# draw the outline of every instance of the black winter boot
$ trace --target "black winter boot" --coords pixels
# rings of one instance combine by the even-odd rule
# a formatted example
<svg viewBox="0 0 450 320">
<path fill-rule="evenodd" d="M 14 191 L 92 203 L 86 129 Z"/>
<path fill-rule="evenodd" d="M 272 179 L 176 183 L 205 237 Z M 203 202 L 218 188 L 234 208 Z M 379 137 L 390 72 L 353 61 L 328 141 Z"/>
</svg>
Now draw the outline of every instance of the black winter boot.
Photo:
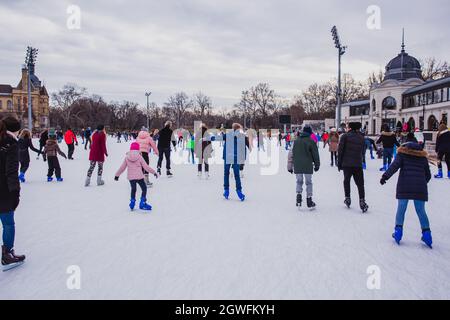
<svg viewBox="0 0 450 320">
<path fill-rule="evenodd" d="M 301 207 L 302 205 L 302 194 L 298 193 L 297 196 L 296 201 L 296 205 L 297 207 Z"/>
<path fill-rule="evenodd" d="M 366 213 L 368 211 L 369 207 L 366 202 L 365 199 L 361 199 L 360 202 L 360 207 L 363 213 Z"/>
<path fill-rule="evenodd" d="M 315 209 L 316 205 L 313 201 L 312 198 L 307 198 L 307 207 L 310 209 Z"/>
<path fill-rule="evenodd" d="M 351 198 L 347 197 L 349 198 L 345 198 L 344 204 L 349 208 L 350 208 L 351 204 Z"/>
</svg>

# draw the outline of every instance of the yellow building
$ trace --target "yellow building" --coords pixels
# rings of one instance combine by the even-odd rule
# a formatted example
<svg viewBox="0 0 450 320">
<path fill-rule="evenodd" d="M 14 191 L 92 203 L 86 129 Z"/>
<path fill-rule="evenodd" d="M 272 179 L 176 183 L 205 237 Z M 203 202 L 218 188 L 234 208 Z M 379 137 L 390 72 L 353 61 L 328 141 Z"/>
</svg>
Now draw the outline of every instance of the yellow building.
<svg viewBox="0 0 450 320">
<path fill-rule="evenodd" d="M 27 89 L 28 83 L 28 70 L 24 67 L 22 70 L 21 80 L 16 87 L 9 85 L 0 84 L 0 117 L 7 115 L 15 115 L 21 122 L 23 126 L 28 127 L 28 93 Z M 34 66 L 32 66 L 30 70 L 31 86 L 32 110 L 33 128 L 46 128 L 49 124 L 49 96 L 46 89 L 34 72 Z"/>
</svg>

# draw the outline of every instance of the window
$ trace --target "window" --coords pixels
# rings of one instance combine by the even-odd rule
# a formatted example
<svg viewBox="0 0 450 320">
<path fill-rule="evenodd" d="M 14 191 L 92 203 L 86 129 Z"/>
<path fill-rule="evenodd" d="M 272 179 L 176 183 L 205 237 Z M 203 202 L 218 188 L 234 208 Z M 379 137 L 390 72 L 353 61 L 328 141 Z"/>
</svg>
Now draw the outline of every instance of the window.
<svg viewBox="0 0 450 320">
<path fill-rule="evenodd" d="M 0 111 L 3 107 L 3 102 L 4 101 L 0 100 Z"/>
<path fill-rule="evenodd" d="M 376 110 L 376 101 L 374 98 L 372 101 L 372 111 L 375 112 Z"/>
<path fill-rule="evenodd" d="M 382 105 L 383 110 L 392 110 L 396 109 L 397 105 L 396 99 L 390 96 L 383 100 Z"/>
<path fill-rule="evenodd" d="M 430 92 L 426 93 L 426 104 L 428 105 L 433 104 L 433 92 Z"/>
<path fill-rule="evenodd" d="M 8 111 L 12 111 L 13 109 L 13 105 L 11 100 L 8 100 L 7 103 L 7 109 Z"/>
<path fill-rule="evenodd" d="M 433 103 L 438 103 L 442 102 L 442 90 L 435 90 L 433 94 Z"/>
</svg>

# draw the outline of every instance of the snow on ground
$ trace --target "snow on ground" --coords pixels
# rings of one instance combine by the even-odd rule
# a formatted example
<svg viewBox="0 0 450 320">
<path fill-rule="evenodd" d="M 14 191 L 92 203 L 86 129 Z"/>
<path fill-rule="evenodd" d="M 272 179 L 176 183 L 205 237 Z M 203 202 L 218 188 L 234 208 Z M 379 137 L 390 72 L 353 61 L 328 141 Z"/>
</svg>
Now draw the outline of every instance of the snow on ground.
<svg viewBox="0 0 450 320">
<path fill-rule="evenodd" d="M 105 165 L 106 186 L 85 188 L 83 184 L 88 167 L 87 154 L 81 147 L 76 148 L 75 161 L 61 160 L 64 183 L 46 183 L 46 163 L 33 159 L 22 192 L 21 204 L 16 213 L 16 250 L 27 255 L 27 262 L 19 268 L 0 274 L 0 299 L 297 299 L 397 299 L 450 298 L 450 180 L 432 181 L 429 186 L 430 202 L 427 206 L 435 243 L 433 251 L 427 248 L 420 242 L 421 230 L 412 205 L 408 209 L 403 245 L 398 247 L 391 238 L 396 210 L 395 190 L 396 176 L 383 188 L 379 184 L 381 160 L 370 161 L 366 176 L 367 200 L 371 210 L 364 216 L 358 209 L 356 187 L 352 185 L 354 208 L 349 210 L 343 204 L 342 174 L 329 166 L 329 153 L 321 148 L 322 169 L 314 177 L 314 199 L 318 205 L 316 212 L 298 211 L 295 205 L 295 178 L 286 172 L 286 152 L 278 149 L 280 169 L 276 175 L 261 175 L 259 165 L 247 165 L 243 182 L 247 199 L 244 203 L 238 202 L 234 193 L 230 202 L 222 199 L 223 165 L 212 165 L 211 180 L 198 180 L 194 165 L 184 164 L 173 166 L 174 178 L 161 177 L 149 191 L 149 201 L 155 209 L 149 214 L 128 211 L 129 186 L 124 174 L 118 183 L 112 179 L 130 145 L 109 139 L 109 157 Z M 66 284 L 68 277 L 67 268 L 73 265 L 79 266 L 81 271 L 81 290 L 69 290 Z M 369 290 L 367 286 L 367 268 L 374 265 L 381 270 L 381 290 Z M 216 143 L 215 150 L 220 154 L 220 148 Z"/>
</svg>

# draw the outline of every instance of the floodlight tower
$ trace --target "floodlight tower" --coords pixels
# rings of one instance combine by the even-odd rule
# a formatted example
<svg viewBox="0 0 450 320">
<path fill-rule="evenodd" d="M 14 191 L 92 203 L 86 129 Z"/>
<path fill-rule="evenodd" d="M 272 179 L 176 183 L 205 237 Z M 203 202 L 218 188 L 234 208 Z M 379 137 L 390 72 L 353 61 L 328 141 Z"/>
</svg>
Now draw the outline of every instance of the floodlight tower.
<svg viewBox="0 0 450 320">
<path fill-rule="evenodd" d="M 32 132 L 33 128 L 32 115 L 32 108 L 31 87 L 31 75 L 34 74 L 35 64 L 37 58 L 38 50 L 38 49 L 28 46 L 26 55 L 25 64 L 27 68 L 27 75 L 28 77 L 27 82 L 28 104 L 28 126 L 30 131 Z"/>
<path fill-rule="evenodd" d="M 147 129 L 150 130 L 150 126 L 149 113 L 149 98 L 152 93 L 153 92 L 146 92 L 145 95 L 147 99 Z"/>
<path fill-rule="evenodd" d="M 338 49 L 338 83 L 337 98 L 336 119 L 336 128 L 339 128 L 341 124 L 341 116 L 342 98 L 341 77 L 341 57 L 345 54 L 347 47 L 348 46 L 342 46 L 338 32 L 337 27 L 335 26 L 334 25 L 331 31 L 335 45 L 335 48 Z"/>
</svg>

